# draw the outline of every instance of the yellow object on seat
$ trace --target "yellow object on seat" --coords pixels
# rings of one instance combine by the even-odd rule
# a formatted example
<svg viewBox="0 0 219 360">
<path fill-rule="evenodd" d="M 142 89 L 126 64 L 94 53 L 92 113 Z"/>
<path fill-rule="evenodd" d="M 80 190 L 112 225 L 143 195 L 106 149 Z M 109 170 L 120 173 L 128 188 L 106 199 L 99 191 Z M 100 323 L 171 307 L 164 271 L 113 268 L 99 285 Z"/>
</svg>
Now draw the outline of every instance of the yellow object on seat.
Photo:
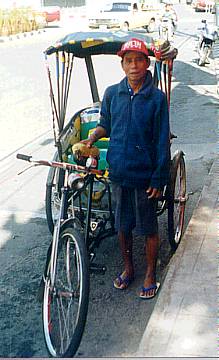
<svg viewBox="0 0 219 360">
<path fill-rule="evenodd" d="M 93 146 L 90 148 L 89 148 L 84 144 L 80 142 L 75 144 L 72 147 L 72 152 L 75 162 L 83 165 L 86 160 L 88 157 L 92 157 L 98 159 L 99 159 L 100 152 L 98 148 L 94 146 Z"/>
</svg>

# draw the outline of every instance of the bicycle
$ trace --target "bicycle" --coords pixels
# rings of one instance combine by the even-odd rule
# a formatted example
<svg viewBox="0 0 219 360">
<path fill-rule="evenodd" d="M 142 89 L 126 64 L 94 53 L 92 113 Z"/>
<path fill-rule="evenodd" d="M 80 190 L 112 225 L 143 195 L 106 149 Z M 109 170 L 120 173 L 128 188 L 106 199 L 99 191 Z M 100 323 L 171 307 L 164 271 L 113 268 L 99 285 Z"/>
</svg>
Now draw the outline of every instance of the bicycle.
<svg viewBox="0 0 219 360">
<path fill-rule="evenodd" d="M 70 357 L 75 354 L 81 341 L 86 321 L 89 298 L 89 282 L 90 272 L 105 273 L 106 267 L 92 262 L 95 257 L 94 249 L 99 246 L 103 238 L 114 234 L 114 218 L 111 203 L 111 195 L 109 183 L 103 179 L 103 171 L 92 168 L 92 159 L 88 158 L 86 166 L 82 166 L 57 161 L 35 160 L 30 156 L 18 154 L 16 158 L 38 165 L 49 166 L 53 169 L 63 170 L 63 181 L 63 186 L 58 185 L 57 193 L 60 197 L 58 202 L 59 214 L 54 224 L 52 241 L 48 251 L 46 265 L 41 286 L 43 285 L 43 323 L 45 340 L 49 351 L 52 356 Z M 169 241 L 173 252 L 178 246 L 182 236 L 186 199 L 186 180 L 184 155 L 182 151 L 177 151 L 171 160 L 170 173 L 170 181 L 164 189 L 163 194 L 158 203 L 157 216 L 161 215 L 167 208 L 168 211 L 168 225 Z M 92 227 L 92 215 L 96 210 L 92 208 L 92 198 L 93 186 L 96 176 L 106 183 L 108 195 L 108 217 L 95 223 L 95 227 Z M 88 186 L 90 191 L 87 197 L 86 218 L 85 220 L 82 206 L 74 206 L 76 199 L 81 200 L 81 195 Z M 109 221 L 110 227 L 106 228 Z"/>
<path fill-rule="evenodd" d="M 94 250 L 99 244 L 103 237 L 107 236 L 114 233 L 114 221 L 110 202 L 109 216 L 105 218 L 105 222 L 97 224 L 95 230 L 95 242 L 90 232 L 94 233 L 94 228 L 91 232 L 90 226 L 85 226 L 90 223 L 92 210 L 91 207 L 91 197 L 95 176 L 103 177 L 103 171 L 92 169 L 92 159 L 89 159 L 85 167 L 72 164 L 54 161 L 40 160 L 35 160 L 30 156 L 21 154 L 17 154 L 17 158 L 31 163 L 35 166 L 48 166 L 54 169 L 63 170 L 63 186 L 60 187 L 60 195 L 59 214 L 54 227 L 52 242 L 48 249 L 46 265 L 41 286 L 43 285 L 42 299 L 43 303 L 43 325 L 46 344 L 51 355 L 55 357 L 59 356 L 68 357 L 75 353 L 80 343 L 83 333 L 87 315 L 89 298 L 89 280 L 90 272 L 97 272 L 104 273 L 106 270 L 104 266 L 93 263 L 95 257 Z M 74 206 L 75 199 L 80 198 L 82 192 L 89 186 L 89 191 L 86 224 L 84 223 L 85 219 L 81 216 L 82 208 Z M 104 231 L 107 222 L 110 222 L 111 227 Z M 110 191 L 108 196 L 110 200 Z"/>
</svg>

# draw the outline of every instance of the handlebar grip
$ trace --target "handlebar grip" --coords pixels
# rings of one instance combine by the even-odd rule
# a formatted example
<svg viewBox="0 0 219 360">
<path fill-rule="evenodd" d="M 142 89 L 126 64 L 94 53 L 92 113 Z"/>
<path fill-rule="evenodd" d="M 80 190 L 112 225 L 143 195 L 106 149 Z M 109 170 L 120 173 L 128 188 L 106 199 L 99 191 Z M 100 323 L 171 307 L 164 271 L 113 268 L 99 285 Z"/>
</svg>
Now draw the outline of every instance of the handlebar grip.
<svg viewBox="0 0 219 360">
<path fill-rule="evenodd" d="M 30 162 L 30 158 L 31 160 L 32 156 L 30 156 L 22 154 L 18 154 L 16 155 L 17 159 L 19 159 Z"/>
</svg>

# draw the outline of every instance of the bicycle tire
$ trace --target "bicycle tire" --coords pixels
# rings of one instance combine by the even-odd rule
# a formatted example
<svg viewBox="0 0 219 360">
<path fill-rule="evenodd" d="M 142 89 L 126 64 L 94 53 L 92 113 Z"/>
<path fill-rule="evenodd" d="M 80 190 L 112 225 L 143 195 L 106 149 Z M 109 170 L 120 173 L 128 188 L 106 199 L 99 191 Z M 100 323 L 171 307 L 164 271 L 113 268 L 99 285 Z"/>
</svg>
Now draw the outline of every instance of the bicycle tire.
<svg viewBox="0 0 219 360">
<path fill-rule="evenodd" d="M 198 65 L 201 66 L 205 66 L 206 61 L 208 53 L 208 47 L 203 43 L 201 47 L 199 52 L 200 56 L 199 60 L 198 61 Z"/>
<path fill-rule="evenodd" d="M 184 156 L 182 152 L 178 152 L 171 162 L 170 176 L 170 180 L 168 198 L 168 232 L 169 242 L 172 250 L 175 252 L 181 240 L 183 232 L 184 221 L 186 198 L 186 172 Z"/>
<path fill-rule="evenodd" d="M 55 274 L 55 282 L 53 290 L 50 285 L 50 265 L 48 266 L 47 275 L 45 279 L 43 304 L 42 306 L 44 335 L 45 341 L 49 354 L 54 357 L 73 357 L 78 349 L 82 338 L 87 316 L 89 297 L 89 264 L 86 246 L 83 238 L 80 232 L 67 224 L 67 226 L 62 226 L 60 231 Z"/>
<path fill-rule="evenodd" d="M 60 191 L 64 181 L 64 174 L 62 170 L 63 169 L 55 168 L 51 167 L 48 174 L 46 188 L 45 204 L 46 212 L 46 217 L 49 230 L 52 235 L 54 230 L 54 225 L 58 215 L 57 212 L 59 211 L 60 197 Z M 58 161 L 58 154 L 56 153 L 54 157 L 54 161 Z"/>
</svg>

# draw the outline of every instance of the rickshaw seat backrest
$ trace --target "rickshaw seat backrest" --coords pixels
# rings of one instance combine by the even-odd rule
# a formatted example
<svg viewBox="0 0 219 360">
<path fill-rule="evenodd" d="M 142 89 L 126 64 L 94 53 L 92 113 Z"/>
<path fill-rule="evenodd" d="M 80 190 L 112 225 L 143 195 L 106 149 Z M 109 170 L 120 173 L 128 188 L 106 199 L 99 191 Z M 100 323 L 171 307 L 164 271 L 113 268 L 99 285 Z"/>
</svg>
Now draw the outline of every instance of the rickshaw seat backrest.
<svg viewBox="0 0 219 360">
<path fill-rule="evenodd" d="M 63 158 L 66 161 L 73 163 L 75 162 L 73 157 L 72 150 L 72 146 L 82 140 L 86 140 L 94 130 L 98 124 L 100 117 L 100 103 L 95 103 L 90 106 L 75 114 L 72 118 L 71 123 L 69 127 L 69 131 L 66 132 L 66 135 L 62 141 L 62 146 L 64 155 Z M 107 138 L 102 138 L 94 144 L 100 151 L 100 155 L 98 163 L 98 169 L 105 170 L 108 166 L 106 159 L 106 155 L 108 147 L 109 139 Z"/>
<path fill-rule="evenodd" d="M 96 103 L 89 107 L 87 108 L 80 113 L 80 140 L 83 140 L 88 138 L 89 136 L 94 130 L 98 124 L 100 117 L 100 103 Z M 108 147 L 108 138 L 103 138 L 98 141 L 94 144 L 100 149 L 107 149 Z"/>
<path fill-rule="evenodd" d="M 98 124 L 100 117 L 100 103 L 95 103 L 90 107 L 81 112 L 80 117 L 80 132 L 81 140 L 87 139 L 89 136 L 94 130 Z M 108 147 L 109 139 L 107 138 L 102 138 L 95 143 L 95 145 L 100 151 L 100 157 L 98 163 L 98 169 L 105 170 L 108 166 L 108 165 L 106 161 L 106 155 Z"/>
</svg>

